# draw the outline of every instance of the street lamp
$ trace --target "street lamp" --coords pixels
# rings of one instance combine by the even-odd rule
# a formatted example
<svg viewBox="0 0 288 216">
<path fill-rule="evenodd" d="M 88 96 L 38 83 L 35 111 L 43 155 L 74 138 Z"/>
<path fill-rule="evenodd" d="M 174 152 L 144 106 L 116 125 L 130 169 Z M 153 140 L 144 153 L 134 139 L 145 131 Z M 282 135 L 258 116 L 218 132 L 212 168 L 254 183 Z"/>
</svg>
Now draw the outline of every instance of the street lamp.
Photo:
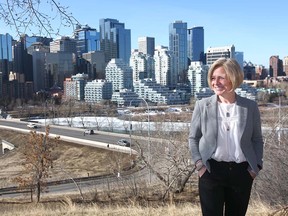
<svg viewBox="0 0 288 216">
<path fill-rule="evenodd" d="M 279 123 L 278 138 L 278 143 L 280 146 L 281 142 L 281 134 L 282 130 L 281 125 L 281 100 L 282 92 L 281 92 L 279 93 L 278 94 L 279 103 L 278 108 L 279 108 L 278 111 L 278 119 Z"/>
<path fill-rule="evenodd" d="M 45 118 L 44 121 L 45 129 L 46 127 L 46 112 L 47 104 L 47 100 L 45 100 L 44 113 L 45 116 L 43 117 Z"/>
</svg>

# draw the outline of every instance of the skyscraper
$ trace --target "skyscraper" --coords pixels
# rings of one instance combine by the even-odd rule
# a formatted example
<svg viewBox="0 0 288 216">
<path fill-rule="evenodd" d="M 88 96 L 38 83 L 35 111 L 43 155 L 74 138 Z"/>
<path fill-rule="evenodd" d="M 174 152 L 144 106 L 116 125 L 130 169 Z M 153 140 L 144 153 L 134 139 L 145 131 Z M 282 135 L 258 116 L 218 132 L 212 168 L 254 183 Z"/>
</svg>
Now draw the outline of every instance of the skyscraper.
<svg viewBox="0 0 288 216">
<path fill-rule="evenodd" d="M 205 60 L 204 57 L 204 28 L 202 27 L 194 27 L 188 29 L 188 57 L 191 62 L 194 61 L 201 61 L 203 64 Z"/>
<path fill-rule="evenodd" d="M 177 76 L 178 81 L 182 82 L 186 80 L 186 74 L 188 67 L 187 46 L 187 24 L 186 22 L 178 21 L 174 21 L 176 22 L 170 24 L 169 29 L 169 48 L 175 56 L 176 60 L 176 69 L 178 77 Z"/>
<path fill-rule="evenodd" d="M 35 92 L 46 89 L 45 88 L 45 78 L 44 80 L 45 74 L 45 62 L 46 54 L 49 53 L 49 46 L 47 46 L 40 42 L 38 42 L 33 44 L 27 49 L 27 50 L 30 55 L 32 55 L 33 75 L 33 80 L 34 90 Z"/>
<path fill-rule="evenodd" d="M 118 20 L 114 19 L 106 18 L 108 19 L 100 19 L 99 23 L 100 31 L 100 50 L 105 52 L 105 62 L 108 63 L 112 58 L 116 58 L 121 59 L 127 64 L 129 64 L 129 61 L 131 53 L 131 33 L 130 29 L 125 29 L 125 25 L 124 23 L 120 23 Z"/>
<path fill-rule="evenodd" d="M 50 88 L 56 84 L 58 86 L 62 88 L 63 88 L 63 83 L 65 79 L 71 77 L 74 71 L 73 56 L 73 54 L 69 52 L 58 52 L 56 53 L 46 53 L 46 60 L 45 58 L 46 64 L 46 70 L 44 80 L 45 78 L 45 88 Z"/>
<path fill-rule="evenodd" d="M 15 43 L 13 49 L 14 53 L 13 66 L 13 72 L 24 75 L 24 80 L 27 81 L 33 81 L 33 70 L 32 59 L 32 55 L 28 54 L 27 47 L 30 47 L 28 46 L 27 45 L 27 35 L 23 35 L 19 38 L 21 39 Z"/>
<path fill-rule="evenodd" d="M 9 73 L 12 69 L 12 36 L 7 33 L 8 34 L 2 35 L 4 34 L 0 34 L 0 72 L 2 72 L 2 79 L 4 82 L 9 80 L 8 79 Z"/>
<path fill-rule="evenodd" d="M 152 37 L 139 37 L 138 40 L 138 51 L 144 53 L 142 54 L 147 54 L 151 56 L 155 55 L 154 54 L 155 46 L 155 39 Z"/>
<path fill-rule="evenodd" d="M 76 41 L 76 45 L 77 53 L 78 56 L 82 56 L 83 53 L 86 53 L 94 51 L 99 51 L 100 49 L 100 32 L 97 31 L 97 30 L 86 25 L 82 27 L 78 25 L 77 25 L 76 29 L 74 33 L 74 37 Z"/>
</svg>

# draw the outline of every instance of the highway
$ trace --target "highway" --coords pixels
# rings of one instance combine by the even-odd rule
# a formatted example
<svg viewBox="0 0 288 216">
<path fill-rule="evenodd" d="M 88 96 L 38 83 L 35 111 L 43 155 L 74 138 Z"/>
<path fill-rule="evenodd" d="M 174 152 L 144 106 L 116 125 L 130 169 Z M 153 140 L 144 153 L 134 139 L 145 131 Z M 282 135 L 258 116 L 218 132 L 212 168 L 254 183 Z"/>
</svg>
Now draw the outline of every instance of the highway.
<svg viewBox="0 0 288 216">
<path fill-rule="evenodd" d="M 50 125 L 50 137 L 60 136 L 60 139 L 66 141 L 75 143 L 81 145 L 86 145 L 95 147 L 100 148 L 104 148 L 109 150 L 118 151 L 131 154 L 131 153 L 136 154 L 136 151 L 127 147 L 116 145 L 116 142 L 120 139 L 128 139 L 129 136 L 125 134 L 118 134 L 106 132 L 99 131 L 95 131 L 95 134 L 91 135 L 84 135 L 84 129 L 78 128 L 73 128 Z M 118 181 L 122 178 L 129 178 L 128 174 L 123 173 L 119 179 L 116 175 L 93 177 L 89 177 L 77 179 L 68 179 L 61 182 L 52 182 L 48 183 L 48 193 L 43 193 L 42 196 L 54 194 L 65 193 L 74 193 L 80 190 L 77 188 L 80 187 L 82 191 L 87 190 L 89 191 L 97 185 L 114 183 Z M 27 127 L 27 123 L 19 120 L 10 120 L 0 119 L 0 128 L 5 129 L 28 133 L 32 130 Z M 15 188 L 11 187 L 12 188 L 0 188 L 0 198 L 9 198 L 21 196 L 24 194 L 22 193 L 15 192 Z M 133 176 L 144 177 L 142 176 L 147 175 L 147 169 L 142 169 Z M 41 133 L 45 131 L 45 125 L 39 125 L 40 127 L 36 129 L 31 129 Z M 107 144 L 110 144 L 108 149 Z"/>
<path fill-rule="evenodd" d="M 50 137 L 56 136 L 60 136 L 61 140 L 75 143 L 76 144 L 87 145 L 95 147 L 103 148 L 107 148 L 107 144 L 109 144 L 110 150 L 116 150 L 124 152 L 130 153 L 130 148 L 120 146 L 116 145 L 117 141 L 121 139 L 128 139 L 129 135 L 125 134 L 121 134 L 99 131 L 95 131 L 95 134 L 89 135 L 84 135 L 84 129 L 80 128 L 76 128 L 60 126 L 50 125 Z M 35 129 L 31 129 L 27 127 L 28 123 L 23 121 L 17 120 L 10 120 L 0 119 L 0 128 L 13 130 L 21 132 L 27 133 L 32 130 L 39 132 L 45 132 L 45 126 L 40 124 L 35 123 L 41 127 Z"/>
</svg>

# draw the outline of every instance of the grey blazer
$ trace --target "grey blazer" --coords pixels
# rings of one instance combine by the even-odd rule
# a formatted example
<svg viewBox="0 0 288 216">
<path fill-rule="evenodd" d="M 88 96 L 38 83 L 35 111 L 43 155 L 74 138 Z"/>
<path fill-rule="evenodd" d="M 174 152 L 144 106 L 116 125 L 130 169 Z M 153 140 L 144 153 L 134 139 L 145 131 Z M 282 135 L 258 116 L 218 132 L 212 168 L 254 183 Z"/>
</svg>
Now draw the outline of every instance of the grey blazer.
<svg viewBox="0 0 288 216">
<path fill-rule="evenodd" d="M 196 102 L 190 126 L 189 141 L 189 146 L 194 164 L 199 160 L 203 162 L 209 172 L 211 171 L 210 168 L 209 160 L 215 151 L 217 146 L 218 125 L 217 96 L 216 94 L 208 98 L 205 98 Z M 238 109 L 239 116 L 238 127 L 242 135 L 241 136 L 240 146 L 250 166 L 249 169 L 254 171 L 257 175 L 263 164 L 263 140 L 261 126 L 260 113 L 256 102 L 240 96 L 236 94 L 236 109 Z"/>
</svg>

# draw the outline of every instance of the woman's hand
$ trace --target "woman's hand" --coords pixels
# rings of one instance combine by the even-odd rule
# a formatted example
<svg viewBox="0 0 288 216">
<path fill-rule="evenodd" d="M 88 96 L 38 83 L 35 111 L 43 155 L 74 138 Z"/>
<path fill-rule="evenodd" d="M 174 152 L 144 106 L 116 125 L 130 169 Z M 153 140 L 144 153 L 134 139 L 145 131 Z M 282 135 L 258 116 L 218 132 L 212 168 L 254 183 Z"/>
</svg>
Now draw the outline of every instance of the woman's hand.
<svg viewBox="0 0 288 216">
<path fill-rule="evenodd" d="M 206 166 L 203 166 L 198 172 L 198 176 L 201 178 L 206 171 L 207 170 Z"/>
<path fill-rule="evenodd" d="M 255 179 L 257 175 L 255 175 L 257 174 L 252 171 L 247 170 L 249 171 L 247 172 L 249 172 L 251 177 L 253 178 L 251 179 Z"/>
</svg>

